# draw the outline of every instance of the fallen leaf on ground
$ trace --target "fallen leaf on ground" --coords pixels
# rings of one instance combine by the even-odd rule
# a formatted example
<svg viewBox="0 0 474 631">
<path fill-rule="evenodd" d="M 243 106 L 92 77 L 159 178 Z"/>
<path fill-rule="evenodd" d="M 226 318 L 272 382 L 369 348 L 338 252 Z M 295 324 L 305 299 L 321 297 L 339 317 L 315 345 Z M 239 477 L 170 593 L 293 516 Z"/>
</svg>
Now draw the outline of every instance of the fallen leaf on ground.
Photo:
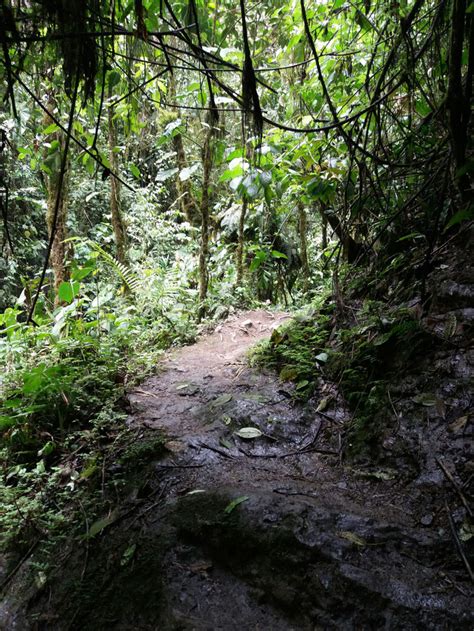
<svg viewBox="0 0 474 631">
<path fill-rule="evenodd" d="M 262 436 L 264 434 L 258 428 L 252 427 L 244 427 L 234 433 L 241 438 L 246 439 L 254 439 Z"/>
<path fill-rule="evenodd" d="M 237 506 L 246 501 L 250 499 L 248 496 L 240 496 L 229 503 L 224 510 L 225 514 L 230 514 Z"/>
</svg>

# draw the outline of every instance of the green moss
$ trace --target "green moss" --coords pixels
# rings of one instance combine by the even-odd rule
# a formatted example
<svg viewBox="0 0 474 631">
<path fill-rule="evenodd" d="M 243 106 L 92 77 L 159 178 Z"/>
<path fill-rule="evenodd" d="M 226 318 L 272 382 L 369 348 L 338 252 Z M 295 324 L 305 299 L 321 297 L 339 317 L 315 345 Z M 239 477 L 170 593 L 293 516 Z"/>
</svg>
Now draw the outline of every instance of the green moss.
<svg viewBox="0 0 474 631">
<path fill-rule="evenodd" d="M 330 330 L 331 317 L 326 313 L 318 313 L 298 317 L 273 332 L 270 340 L 256 347 L 253 352 L 251 362 L 255 365 L 270 368 L 278 372 L 282 381 L 291 381 L 296 383 L 295 398 L 306 399 L 313 393 L 317 378 L 320 373 L 319 368 L 324 362 L 316 358 L 326 352 Z"/>
<path fill-rule="evenodd" d="M 391 422 L 390 405 L 387 394 L 391 378 L 402 370 L 406 371 L 412 360 L 430 341 L 419 325 L 405 309 L 390 309 L 385 303 L 371 300 L 363 303 L 357 312 L 349 312 L 351 319 L 340 322 L 331 314 L 333 310 L 328 304 L 309 316 L 298 317 L 274 332 L 268 342 L 260 345 L 253 351 L 252 360 L 254 364 L 273 369 L 278 372 L 281 380 L 295 382 L 294 398 L 306 401 L 315 391 L 320 375 L 336 384 L 347 402 L 353 417 L 346 434 L 346 453 L 351 456 L 377 458 L 385 427 Z"/>
<path fill-rule="evenodd" d="M 154 460 L 161 458 L 167 450 L 164 445 L 165 439 L 160 433 L 157 437 L 155 434 L 148 437 L 143 437 L 127 446 L 124 452 L 121 456 L 120 461 L 123 464 L 133 468 L 147 464 Z"/>
</svg>

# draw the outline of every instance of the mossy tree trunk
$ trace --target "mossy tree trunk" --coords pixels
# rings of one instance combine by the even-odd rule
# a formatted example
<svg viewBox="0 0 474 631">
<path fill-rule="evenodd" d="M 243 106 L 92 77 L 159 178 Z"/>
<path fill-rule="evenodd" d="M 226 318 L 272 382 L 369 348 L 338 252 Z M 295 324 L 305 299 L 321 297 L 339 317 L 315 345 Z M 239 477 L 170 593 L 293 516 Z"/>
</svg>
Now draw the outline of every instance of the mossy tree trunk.
<svg viewBox="0 0 474 631">
<path fill-rule="evenodd" d="M 125 264 L 127 257 L 127 235 L 124 221 L 123 220 L 121 204 L 121 183 L 112 175 L 110 178 L 110 199 L 111 219 L 116 247 L 116 254 L 118 261 Z M 117 130 L 114 118 L 114 110 L 111 105 L 108 109 L 108 133 L 109 159 L 112 172 L 117 173 L 119 169 L 117 154 L 115 150 L 117 143 Z M 109 98 L 111 95 L 109 90 Z"/>
<path fill-rule="evenodd" d="M 192 191 L 190 179 L 181 180 L 180 174 L 188 165 L 182 134 L 177 133 L 172 140 L 174 150 L 176 154 L 176 165 L 178 169 L 178 173 L 176 179 L 176 185 L 179 201 L 179 206 L 182 213 L 190 224 L 194 226 L 198 226 L 200 222 L 200 212 Z M 173 74 L 169 74 L 168 87 L 168 91 L 170 102 L 174 103 L 176 99 L 176 88 L 175 79 Z M 178 108 L 176 112 L 179 117 L 180 113 Z"/>
<path fill-rule="evenodd" d="M 214 131 L 212 124 L 208 122 L 202 153 L 203 172 L 202 193 L 200 209 L 201 219 L 201 237 L 199 261 L 199 319 L 203 318 L 206 311 L 205 302 L 207 297 L 209 282 L 209 272 L 208 268 L 209 248 L 210 222 L 210 185 L 213 163 L 213 151 L 212 142 Z"/>
<path fill-rule="evenodd" d="M 69 271 L 66 265 L 67 247 L 65 241 L 68 235 L 66 222 L 67 222 L 68 189 L 69 175 L 69 164 L 67 164 L 62 183 L 60 188 L 60 177 L 61 165 L 65 148 L 65 135 L 61 130 L 57 130 L 45 137 L 50 146 L 49 146 L 44 157 L 44 163 L 48 170 L 45 179 L 47 195 L 46 223 L 50 240 L 54 231 L 50 257 L 50 264 L 53 272 L 54 302 L 56 306 L 60 304 L 58 291 L 60 284 L 69 279 Z M 53 95 L 49 95 L 47 106 L 48 111 L 53 112 L 56 107 L 56 101 Z M 54 122 L 47 113 L 43 120 L 46 128 Z"/>
<path fill-rule="evenodd" d="M 303 276 L 303 288 L 305 292 L 308 289 L 310 272 L 309 265 L 307 247 L 307 238 L 308 222 L 307 213 L 304 205 L 302 202 L 298 202 L 298 229 L 300 241 L 300 253 Z"/>
<path fill-rule="evenodd" d="M 248 200 L 246 196 L 243 197 L 239 219 L 238 234 L 238 240 L 236 254 L 236 267 L 237 271 L 236 278 L 236 287 L 241 287 L 243 283 L 244 271 L 244 256 L 245 237 L 244 233 L 245 229 L 245 222 L 248 209 Z"/>
</svg>

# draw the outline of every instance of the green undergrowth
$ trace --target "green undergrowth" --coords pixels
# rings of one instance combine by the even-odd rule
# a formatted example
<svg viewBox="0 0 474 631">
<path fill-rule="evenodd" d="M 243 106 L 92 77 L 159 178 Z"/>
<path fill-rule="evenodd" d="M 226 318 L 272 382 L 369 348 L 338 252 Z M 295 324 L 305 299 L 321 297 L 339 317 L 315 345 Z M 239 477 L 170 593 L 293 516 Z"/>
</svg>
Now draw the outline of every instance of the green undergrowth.
<svg viewBox="0 0 474 631">
<path fill-rule="evenodd" d="M 105 510 L 104 498 L 111 496 L 134 476 L 133 472 L 163 452 L 161 436 L 145 437 L 126 428 L 125 392 L 157 370 L 164 351 L 173 345 L 182 345 L 193 341 L 197 330 L 195 304 L 175 300 L 166 317 L 161 317 L 161 309 L 145 308 L 146 297 L 114 294 L 108 304 L 104 294 L 100 306 L 88 284 L 80 288 L 71 281 L 70 294 L 61 306 L 51 309 L 39 307 L 35 315 L 35 324 L 25 324 L 25 310 L 19 305 L 0 314 L 0 359 L 7 369 L 0 376 L 0 455 L 1 461 L 0 494 L 3 510 L 0 516 L 1 547 L 20 549 L 36 538 L 54 538 L 77 529 L 84 530 L 84 519 L 90 524 L 95 514 Z M 106 491 L 110 482 L 113 493 Z"/>
<path fill-rule="evenodd" d="M 23 322 L 21 308 L 8 309 L 1 315 L 0 358 L 6 369 L 0 377 L 0 456 L 2 464 L 0 482 L 0 499 L 3 509 L 0 516 L 1 546 L 21 549 L 24 543 L 38 537 L 56 537 L 82 523 L 87 508 L 87 522 L 103 503 L 109 478 L 119 485 L 118 473 L 131 468 L 134 460 L 139 463 L 151 455 L 149 441 L 140 440 L 129 452 L 126 446 L 139 440 L 126 426 L 125 391 L 156 370 L 163 351 L 172 344 L 186 343 L 193 339 L 193 328 L 188 322 L 176 323 L 157 319 L 153 321 L 139 314 L 128 298 L 123 298 L 123 311 L 117 315 L 104 304 L 98 316 L 77 300 L 56 309 L 52 315 L 40 313 L 35 326 Z M 155 445 L 151 451 L 158 453 Z"/>
<path fill-rule="evenodd" d="M 268 341 L 264 341 L 255 347 L 251 354 L 250 360 L 252 364 L 277 371 L 282 382 L 295 382 L 294 397 L 300 400 L 307 400 L 314 392 L 316 385 L 318 374 L 328 358 L 326 351 L 332 320 L 330 313 L 334 310 L 330 304 L 319 311 L 296 315 L 294 319 L 274 331 Z"/>
<path fill-rule="evenodd" d="M 254 349 L 251 360 L 255 364 L 277 371 L 281 380 L 294 383 L 293 398 L 304 402 L 316 395 L 321 379 L 336 384 L 351 412 L 351 420 L 346 428 L 345 455 L 356 459 L 377 458 L 384 433 L 393 421 L 393 413 L 390 400 L 390 383 L 410 368 L 412 360 L 430 344 L 431 340 L 408 309 L 390 306 L 380 301 L 348 302 L 343 312 L 338 311 L 329 298 L 325 303 L 314 310 L 298 316 L 273 333 L 269 341 L 262 343 Z"/>
<path fill-rule="evenodd" d="M 91 423 L 89 430 L 72 432 L 63 443 L 61 457 L 48 461 L 43 457 L 34 467 L 23 464 L 11 465 L 4 471 L 3 482 L 0 488 L 3 510 L 0 516 L 1 546 L 13 553 L 13 561 L 36 541 L 41 544 L 43 557 L 48 558 L 48 549 L 63 540 L 81 542 L 96 536 L 119 519 L 128 500 L 134 502 L 150 493 L 146 482 L 153 474 L 151 465 L 162 457 L 166 451 L 164 445 L 165 439 L 161 433 L 154 431 L 143 434 L 143 430 L 130 429 L 125 425 L 126 414 L 110 407 L 101 411 Z M 2 453 L 6 465 L 10 461 L 4 447 Z"/>
</svg>

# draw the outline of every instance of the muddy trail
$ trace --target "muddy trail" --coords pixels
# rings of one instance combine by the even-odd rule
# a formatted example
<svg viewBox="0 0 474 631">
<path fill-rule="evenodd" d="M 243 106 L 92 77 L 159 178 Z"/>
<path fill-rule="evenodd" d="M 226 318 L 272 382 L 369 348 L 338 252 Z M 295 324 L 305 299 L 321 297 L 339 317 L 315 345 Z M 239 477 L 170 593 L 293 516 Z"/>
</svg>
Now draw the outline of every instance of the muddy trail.
<svg viewBox="0 0 474 631">
<path fill-rule="evenodd" d="M 442 530 L 431 512 L 426 515 L 420 493 L 386 471 L 367 472 L 348 465 L 341 459 L 341 443 L 348 414 L 333 388 L 325 383 L 310 402 L 302 406 L 291 399 L 292 386 L 280 383 L 276 376 L 249 367 L 245 353 L 259 340 L 268 337 L 288 316 L 260 310 L 235 315 L 193 345 L 171 353 L 155 375 L 130 394 L 130 426 L 137 430 L 138 440 L 163 435 L 164 448 L 136 485 L 126 503 L 104 531 L 88 544 L 86 561 L 81 550 L 72 555 L 55 585 L 31 600 L 27 618 L 10 618 L 10 628 L 65 629 L 221 630 L 360 629 L 473 629 L 472 592 L 468 581 L 464 580 L 449 531 Z M 327 407 L 319 405 L 324 396 L 332 401 Z"/>
</svg>

